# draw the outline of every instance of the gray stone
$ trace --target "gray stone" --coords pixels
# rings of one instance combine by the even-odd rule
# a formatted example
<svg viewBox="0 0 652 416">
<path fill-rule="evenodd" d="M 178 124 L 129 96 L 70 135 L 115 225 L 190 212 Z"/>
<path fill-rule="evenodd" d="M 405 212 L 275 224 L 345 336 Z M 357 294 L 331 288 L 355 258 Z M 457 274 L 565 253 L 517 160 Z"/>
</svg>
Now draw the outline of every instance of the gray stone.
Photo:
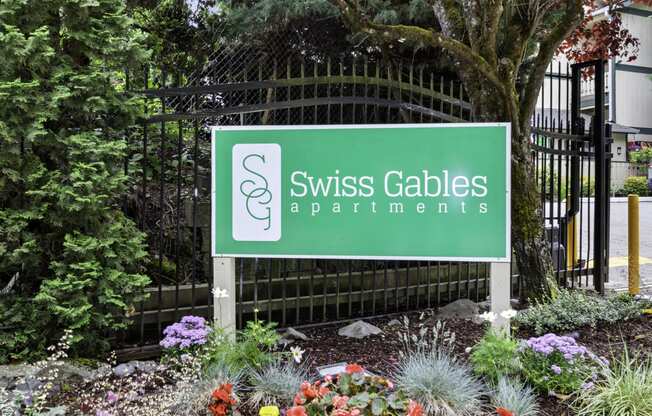
<svg viewBox="0 0 652 416">
<path fill-rule="evenodd" d="M 392 319 L 385 325 L 388 327 L 398 327 L 402 326 L 402 322 L 397 319 Z"/>
<path fill-rule="evenodd" d="M 293 341 L 295 340 L 289 339 L 283 337 L 278 340 L 278 344 L 282 346 L 287 346 L 295 342 Z"/>
<path fill-rule="evenodd" d="M 479 306 L 474 302 L 468 299 L 459 299 L 439 309 L 437 316 L 440 318 L 453 318 L 472 319 L 478 315 L 479 311 Z"/>
<path fill-rule="evenodd" d="M 137 370 L 144 373 L 149 374 L 155 373 L 159 368 L 159 364 L 154 361 L 148 360 L 150 361 L 131 361 L 130 364 L 133 364 Z"/>
<path fill-rule="evenodd" d="M 283 337 L 284 338 L 288 340 L 298 340 L 307 341 L 310 339 L 305 334 L 291 327 L 290 327 L 284 332 Z"/>
<path fill-rule="evenodd" d="M 338 335 L 346 337 L 359 339 L 364 338 L 368 336 L 375 335 L 382 333 L 381 329 L 373 325 L 363 321 L 357 321 L 338 330 Z"/>
<path fill-rule="evenodd" d="M 59 406 L 48 409 L 48 411 L 44 413 L 41 413 L 42 416 L 65 416 L 67 413 L 67 407 L 62 405 L 63 406 Z"/>
<path fill-rule="evenodd" d="M 118 377 L 125 377 L 129 376 L 135 372 L 136 370 L 136 366 L 130 362 L 126 363 L 120 364 L 113 368 L 113 374 Z"/>
</svg>

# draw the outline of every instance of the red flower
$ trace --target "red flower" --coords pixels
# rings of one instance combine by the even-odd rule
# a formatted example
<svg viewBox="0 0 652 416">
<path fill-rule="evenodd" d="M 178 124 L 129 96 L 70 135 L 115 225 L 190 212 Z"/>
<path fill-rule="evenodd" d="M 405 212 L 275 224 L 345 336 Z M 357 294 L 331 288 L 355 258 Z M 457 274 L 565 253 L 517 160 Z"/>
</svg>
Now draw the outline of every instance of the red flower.
<svg viewBox="0 0 652 416">
<path fill-rule="evenodd" d="M 496 410 L 497 414 L 501 416 L 514 416 L 512 412 L 507 409 L 502 407 L 497 407 Z"/>
<path fill-rule="evenodd" d="M 421 405 L 414 401 L 410 400 L 410 403 L 409 403 L 407 416 L 422 416 L 423 414 L 423 409 Z"/>
<path fill-rule="evenodd" d="M 293 407 L 288 409 L 286 413 L 286 416 L 307 416 L 306 409 L 302 406 L 295 406 Z"/>
<path fill-rule="evenodd" d="M 303 397 L 300 393 L 297 393 L 294 398 L 293 404 L 297 406 L 302 405 L 305 403 L 305 399 Z"/>
<path fill-rule="evenodd" d="M 360 365 L 353 363 L 355 364 L 348 364 L 345 368 L 346 373 L 351 374 L 363 372 L 365 370 Z"/>
<path fill-rule="evenodd" d="M 320 386 L 318 391 L 320 396 L 322 396 L 322 397 L 329 393 L 330 391 L 327 387 L 323 386 Z"/>
</svg>

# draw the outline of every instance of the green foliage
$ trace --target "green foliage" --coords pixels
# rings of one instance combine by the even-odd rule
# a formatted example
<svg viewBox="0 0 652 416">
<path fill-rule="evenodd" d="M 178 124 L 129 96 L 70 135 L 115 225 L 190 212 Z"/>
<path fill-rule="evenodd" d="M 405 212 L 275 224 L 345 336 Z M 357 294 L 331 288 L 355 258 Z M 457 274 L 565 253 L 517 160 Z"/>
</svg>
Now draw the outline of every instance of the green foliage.
<svg viewBox="0 0 652 416">
<path fill-rule="evenodd" d="M 623 186 L 623 191 L 624 195 L 628 195 L 632 194 L 640 196 L 647 196 L 649 193 L 648 182 L 646 177 L 629 177 L 625 179 Z"/>
<path fill-rule="evenodd" d="M 261 369 L 254 370 L 251 375 L 249 381 L 252 391 L 248 403 L 252 409 L 257 409 L 262 406 L 273 405 L 284 407 L 290 406 L 295 395 L 299 389 L 303 381 L 307 379 L 307 371 L 302 367 L 295 365 L 291 362 L 287 362 L 277 361 Z"/>
<path fill-rule="evenodd" d="M 13 289 L 21 296 L 1 299 L 3 311 L 20 309 L 21 322 L 16 318 L 9 334 L 0 329 L 0 339 L 15 337 L 20 340 L 13 347 L 6 342 L 0 348 L 0 361 L 25 356 L 21 351 L 26 348 L 38 349 L 48 340 L 55 340 L 65 328 L 72 329 L 75 352 L 97 352 L 106 347 L 100 334 L 124 327 L 149 278 L 140 273 L 139 262 L 145 255 L 143 234 L 119 210 L 128 185 L 124 167 L 126 132 L 139 112 L 139 100 L 123 93 L 123 69 L 145 59 L 147 55 L 142 47 L 143 35 L 134 29 L 121 0 L 99 0 L 81 3 L 75 0 L 40 1 L 19 0 L 0 3 L 2 26 L 0 32 L 0 138 L 0 286 L 13 281 Z M 33 340 L 34 330 L 41 340 Z"/>
<path fill-rule="evenodd" d="M 257 318 L 253 321 L 248 322 L 246 328 L 236 335 L 237 343 L 226 330 L 216 325 L 211 332 L 207 343 L 202 354 L 203 367 L 209 367 L 217 363 L 222 363 L 231 368 L 240 370 L 251 369 L 260 369 L 269 364 L 273 363 L 278 358 L 274 353 L 280 336 L 275 331 L 276 323 L 265 323 Z"/>
<path fill-rule="evenodd" d="M 518 358 L 518 342 L 501 331 L 497 331 L 489 329 L 477 344 L 473 346 L 470 358 L 475 374 L 483 377 L 490 383 L 495 385 L 501 378 L 516 375 L 521 367 Z"/>
<path fill-rule="evenodd" d="M 484 393 L 484 387 L 472 374 L 471 369 L 443 352 L 434 350 L 428 352 L 422 351 L 407 355 L 400 360 L 394 377 L 400 389 L 404 390 L 407 395 L 423 405 L 426 413 L 442 416 L 467 416 L 474 415 L 481 407 L 481 400 Z"/>
<path fill-rule="evenodd" d="M 631 357 L 626 351 L 622 358 L 615 363 L 612 369 L 607 372 L 604 378 L 593 385 L 582 390 L 573 405 L 578 416 L 600 416 L 604 415 L 615 416 L 643 416 L 652 415 L 652 360 L 648 358 L 641 361 Z"/>
<path fill-rule="evenodd" d="M 615 322 L 634 318 L 640 316 L 641 310 L 645 307 L 644 303 L 626 294 L 609 297 L 594 296 L 584 291 L 560 289 L 558 295 L 553 299 L 546 299 L 532 305 L 526 310 L 521 312 L 515 317 L 513 322 L 519 326 L 533 329 L 537 335 L 553 332 L 564 333 L 586 325 L 594 326 L 599 322 Z"/>
<path fill-rule="evenodd" d="M 629 153 L 629 161 L 633 163 L 648 164 L 652 163 L 652 147 L 648 147 L 635 151 Z"/>
<path fill-rule="evenodd" d="M 496 408 L 501 407 L 510 411 L 515 416 L 537 416 L 539 413 L 539 406 L 537 400 L 537 396 L 532 388 L 524 385 L 516 379 L 504 378 L 500 378 L 491 394 L 491 403 Z"/>
</svg>

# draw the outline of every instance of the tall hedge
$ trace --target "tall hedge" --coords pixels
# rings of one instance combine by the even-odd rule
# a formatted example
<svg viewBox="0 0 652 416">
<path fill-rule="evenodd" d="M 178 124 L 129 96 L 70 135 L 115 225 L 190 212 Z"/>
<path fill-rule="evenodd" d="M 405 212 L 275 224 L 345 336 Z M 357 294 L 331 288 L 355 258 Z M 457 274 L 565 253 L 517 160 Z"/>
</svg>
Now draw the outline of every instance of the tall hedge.
<svg viewBox="0 0 652 416">
<path fill-rule="evenodd" d="M 0 272 L 0 362 L 33 356 L 65 329 L 73 330 L 76 351 L 82 354 L 107 347 L 106 335 L 126 325 L 129 314 L 140 299 L 149 279 L 141 273 L 140 262 L 146 254 L 143 235 L 131 221 L 122 214 L 120 207 L 129 180 L 124 171 L 125 133 L 139 114 L 138 98 L 124 93 L 124 68 L 147 59 L 143 34 L 135 30 L 122 0 L 0 0 Z"/>
</svg>

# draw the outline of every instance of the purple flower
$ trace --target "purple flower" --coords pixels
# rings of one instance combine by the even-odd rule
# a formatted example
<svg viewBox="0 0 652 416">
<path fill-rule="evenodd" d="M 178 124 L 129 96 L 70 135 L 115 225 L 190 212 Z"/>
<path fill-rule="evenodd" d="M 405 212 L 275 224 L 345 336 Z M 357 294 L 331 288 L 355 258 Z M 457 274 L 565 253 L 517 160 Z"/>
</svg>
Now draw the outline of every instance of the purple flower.
<svg viewBox="0 0 652 416">
<path fill-rule="evenodd" d="M 183 317 L 180 322 L 172 324 L 164 329 L 163 333 L 166 337 L 159 343 L 164 349 L 175 348 L 185 349 L 193 346 L 206 344 L 211 328 L 207 326 L 206 320 L 202 317 L 188 315 Z"/>
<path fill-rule="evenodd" d="M 106 400 L 108 403 L 112 405 L 118 401 L 118 395 L 112 391 L 108 391 L 106 395 Z"/>
<path fill-rule="evenodd" d="M 554 373 L 557 375 L 561 374 L 562 370 L 559 366 L 553 364 L 550 368 L 553 372 Z"/>
<path fill-rule="evenodd" d="M 526 347 L 531 349 L 533 352 L 547 356 L 555 352 L 560 353 L 566 361 L 570 361 L 578 357 L 583 357 L 589 352 L 584 346 L 578 345 L 575 339 L 569 336 L 559 336 L 555 334 L 547 334 L 541 337 L 530 338 L 526 342 Z"/>
<path fill-rule="evenodd" d="M 108 411 L 100 409 L 96 410 L 95 416 L 113 416 Z"/>
<path fill-rule="evenodd" d="M 581 388 L 584 390 L 586 390 L 590 389 L 594 387 L 594 383 L 592 382 L 587 382 L 583 384 L 582 384 Z"/>
</svg>

